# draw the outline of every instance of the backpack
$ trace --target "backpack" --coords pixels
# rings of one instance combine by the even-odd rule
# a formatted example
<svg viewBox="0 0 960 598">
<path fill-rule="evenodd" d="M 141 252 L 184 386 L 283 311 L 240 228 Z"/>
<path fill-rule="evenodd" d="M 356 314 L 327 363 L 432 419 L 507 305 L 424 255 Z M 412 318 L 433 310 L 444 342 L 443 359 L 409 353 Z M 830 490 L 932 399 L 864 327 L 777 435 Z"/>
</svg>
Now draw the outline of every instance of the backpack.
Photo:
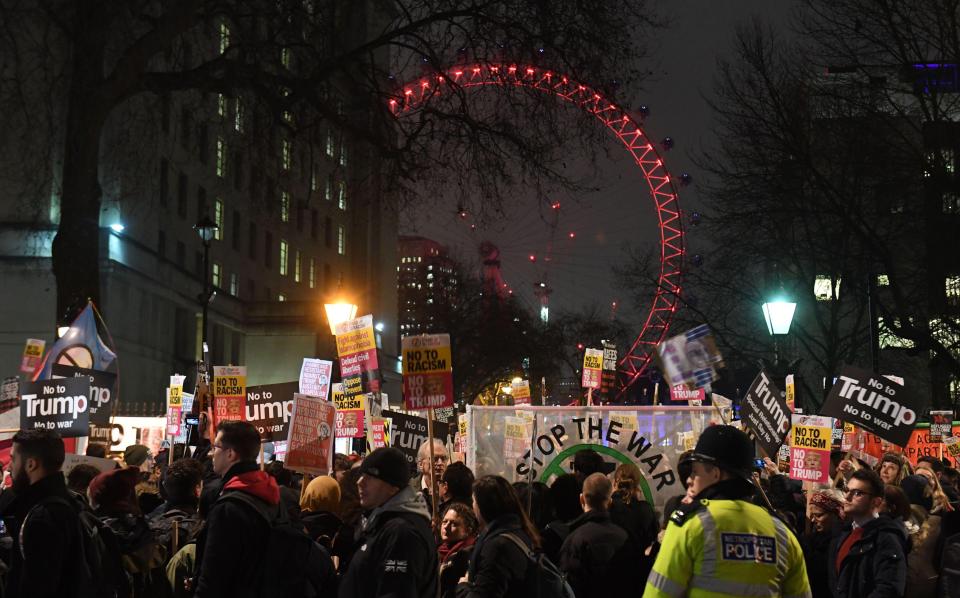
<svg viewBox="0 0 960 598">
<path fill-rule="evenodd" d="M 110 530 L 116 538 L 122 572 L 128 583 L 132 598 L 169 598 L 172 594 L 172 589 L 166 577 L 165 569 L 168 558 L 167 550 L 158 540 L 156 535 L 144 518 L 129 515 L 115 517 L 105 517 L 100 520 L 106 528 Z"/>
<path fill-rule="evenodd" d="M 257 594 L 260 598 L 313 598 L 334 594 L 335 574 L 331 557 L 325 548 L 307 536 L 305 532 L 292 525 L 282 505 L 272 509 L 263 502 L 243 492 L 235 491 L 223 494 L 219 500 L 232 500 L 246 505 L 267 521 L 270 529 L 258 573 Z"/>
<path fill-rule="evenodd" d="M 76 571 L 78 578 L 74 586 L 77 590 L 77 596 L 93 598 L 112 598 L 125 595 L 129 590 L 129 585 L 121 565 L 121 557 L 118 542 L 111 529 L 100 521 L 93 512 L 75 502 L 58 496 L 52 496 L 42 499 L 35 507 L 47 504 L 60 504 L 66 506 L 77 518 L 79 548 L 81 552 Z M 32 508 L 25 518 L 21 531 L 32 513 Z"/>
<path fill-rule="evenodd" d="M 502 536 L 510 540 L 526 555 L 528 560 L 536 566 L 537 592 L 536 598 L 576 598 L 572 588 L 566 580 L 565 576 L 555 564 L 544 554 L 535 552 L 519 537 L 511 533 L 503 533 Z"/>
<path fill-rule="evenodd" d="M 151 530 L 155 533 L 158 543 L 166 549 L 166 554 L 171 557 L 190 541 L 201 523 L 196 515 L 177 509 L 172 509 L 148 521 Z M 173 532 L 174 522 L 178 527 L 176 543 Z"/>
</svg>

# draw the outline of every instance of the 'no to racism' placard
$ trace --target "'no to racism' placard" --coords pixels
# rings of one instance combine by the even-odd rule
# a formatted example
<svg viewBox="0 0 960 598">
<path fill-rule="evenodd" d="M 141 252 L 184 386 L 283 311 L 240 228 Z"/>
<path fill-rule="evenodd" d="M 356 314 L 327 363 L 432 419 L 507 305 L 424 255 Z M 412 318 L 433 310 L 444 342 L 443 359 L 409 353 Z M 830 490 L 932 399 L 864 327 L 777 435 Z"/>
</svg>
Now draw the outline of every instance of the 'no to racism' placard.
<svg viewBox="0 0 960 598">
<path fill-rule="evenodd" d="M 419 410 L 433 408 L 449 407 L 453 405 L 453 388 L 450 338 L 448 334 L 434 334 L 405 337 L 401 339 L 402 346 L 403 390 L 405 406 L 407 410 Z"/>
<path fill-rule="evenodd" d="M 20 426 L 21 430 L 42 429 L 56 431 L 63 437 L 80 437 L 89 435 L 89 377 L 76 377 L 24 383 L 21 387 Z"/>
<path fill-rule="evenodd" d="M 741 403 L 741 419 L 746 427 L 752 432 L 766 455 L 772 459 L 776 456 L 777 452 L 790 428 L 790 411 L 781 393 L 767 374 L 762 369 L 751 385 Z"/>
<path fill-rule="evenodd" d="M 917 413 L 922 411 L 924 407 L 919 398 L 910 395 L 904 386 L 878 374 L 844 365 L 821 410 L 823 415 L 839 418 L 863 428 L 899 446 L 906 446 L 917 421 Z"/>
<path fill-rule="evenodd" d="M 597 389 L 601 388 L 602 380 L 603 351 L 599 349 L 587 348 L 585 350 L 582 371 L 581 387 L 586 388 L 590 388 Z"/>
<path fill-rule="evenodd" d="M 790 478 L 805 481 L 819 483 L 826 483 L 829 478 L 830 457 L 833 419 L 829 417 L 805 415 L 793 415 L 793 430 L 791 443 Z"/>
<path fill-rule="evenodd" d="M 244 420 L 244 405 L 246 397 L 246 366 L 214 366 L 214 424 L 224 420 Z"/>
</svg>

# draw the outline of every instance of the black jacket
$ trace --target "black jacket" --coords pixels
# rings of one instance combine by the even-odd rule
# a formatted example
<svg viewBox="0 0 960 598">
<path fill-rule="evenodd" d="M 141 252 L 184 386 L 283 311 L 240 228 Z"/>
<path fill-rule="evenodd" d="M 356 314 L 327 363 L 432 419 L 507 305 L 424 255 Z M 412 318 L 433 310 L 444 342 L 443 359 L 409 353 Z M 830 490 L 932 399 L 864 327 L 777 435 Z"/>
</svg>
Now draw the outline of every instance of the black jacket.
<svg viewBox="0 0 960 598">
<path fill-rule="evenodd" d="M 82 589 L 83 568 L 77 555 L 82 554 L 78 513 L 79 506 L 67 488 L 63 474 L 56 472 L 31 485 L 7 505 L 3 514 L 6 525 L 13 542 L 9 572 L 6 577 L 4 598 L 59 598 L 79 595 Z M 48 502 L 52 496 L 68 501 L 69 505 L 58 502 Z"/>
<path fill-rule="evenodd" d="M 430 516 L 422 495 L 411 488 L 406 487 L 366 517 L 356 540 L 357 548 L 341 581 L 338 598 L 419 598 L 435 596 L 437 592 L 438 566 L 437 551 L 430 525 Z"/>
<path fill-rule="evenodd" d="M 615 494 L 610 509 L 610 517 L 613 522 L 626 530 L 637 546 L 643 549 L 652 544 L 657 538 L 660 528 L 656 513 L 652 505 L 646 501 L 634 500 L 626 504 L 619 495 Z"/>
<path fill-rule="evenodd" d="M 640 559 L 641 553 L 626 531 L 612 521 L 609 512 L 592 510 L 577 518 L 571 525 L 571 531 L 563 543 L 560 552 L 560 568 L 569 575 L 567 579 L 578 598 L 604 598 L 617 595 L 623 587 L 623 572 L 631 570 Z"/>
<path fill-rule="evenodd" d="M 836 598 L 890 598 L 904 596 L 907 576 L 907 563 L 903 548 L 905 540 L 903 528 L 887 516 L 882 515 L 865 524 L 863 536 L 852 546 L 838 574 L 836 567 L 836 559 L 843 542 L 852 530 L 850 525 L 845 526 L 842 532 L 833 539 L 830 545 L 830 558 L 827 565 L 829 583 Z"/>
<path fill-rule="evenodd" d="M 339 559 L 338 571 L 345 572 L 355 548 L 355 529 L 351 526 L 344 524 L 339 517 L 329 512 L 303 512 L 301 516 L 301 523 L 309 537 L 320 544 L 329 551 L 330 555 Z"/>
<path fill-rule="evenodd" d="M 270 526 L 264 517 L 249 506 L 234 500 L 224 499 L 223 494 L 231 492 L 243 492 L 256 498 L 269 507 L 279 510 L 279 490 L 273 478 L 261 471 L 255 462 L 235 464 L 223 478 L 223 489 L 220 497 L 211 508 L 197 541 L 195 598 L 217 598 L 228 596 L 232 598 L 255 597 L 263 555 L 270 533 Z"/>
<path fill-rule="evenodd" d="M 840 531 L 839 527 L 831 531 L 819 532 L 814 531 L 798 538 L 802 548 L 810 587 L 813 598 L 829 598 L 833 595 L 828 577 L 828 567 L 835 563 L 835 558 L 831 561 L 830 557 L 831 553 L 830 546 L 833 539 Z"/>
<path fill-rule="evenodd" d="M 509 533 L 517 536 L 530 546 L 531 542 L 528 536 L 522 529 L 519 517 L 507 514 L 490 522 L 478 538 L 471 557 L 468 572 L 468 582 L 458 584 L 456 598 L 535 598 L 537 594 L 537 578 L 533 569 L 536 566 L 517 545 L 502 534 Z"/>
</svg>

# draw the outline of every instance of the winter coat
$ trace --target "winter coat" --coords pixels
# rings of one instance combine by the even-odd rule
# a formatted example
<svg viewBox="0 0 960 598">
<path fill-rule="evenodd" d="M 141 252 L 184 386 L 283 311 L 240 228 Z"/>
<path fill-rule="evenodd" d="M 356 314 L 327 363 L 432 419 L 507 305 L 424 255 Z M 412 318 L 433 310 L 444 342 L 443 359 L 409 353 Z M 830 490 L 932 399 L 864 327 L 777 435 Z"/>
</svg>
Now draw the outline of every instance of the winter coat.
<svg viewBox="0 0 960 598">
<path fill-rule="evenodd" d="M 467 572 L 471 555 L 476 542 L 476 536 L 471 536 L 451 546 L 444 544 L 437 548 L 440 559 L 440 580 L 441 598 L 456 598 L 456 588 L 460 580 Z"/>
<path fill-rule="evenodd" d="M 534 598 L 537 594 L 537 578 L 533 569 L 536 566 L 517 545 L 503 534 L 510 533 L 518 537 L 529 546 L 533 543 L 521 527 L 520 517 L 513 515 L 506 515 L 489 522 L 478 538 L 471 557 L 468 572 L 468 581 L 459 584 L 456 593 L 457 598 Z"/>
<path fill-rule="evenodd" d="M 5 598 L 59 598 L 77 595 L 80 591 L 81 565 L 76 555 L 81 554 L 79 518 L 79 507 L 67 488 L 63 474 L 56 472 L 31 485 L 9 503 L 4 510 L 3 517 L 13 543 L 4 592 Z M 40 502 L 55 496 L 68 501 L 70 506 L 59 502 Z"/>
<path fill-rule="evenodd" d="M 374 509 L 365 519 L 356 539 L 357 548 L 342 579 L 338 596 L 344 598 L 419 598 L 436 596 L 438 565 L 436 547 L 430 527 L 430 515 L 422 495 L 406 486 L 384 504 Z"/>
<path fill-rule="evenodd" d="M 639 561 L 642 553 L 626 531 L 611 520 L 610 514 L 606 511 L 590 510 L 572 522 L 571 529 L 560 550 L 560 569 L 567 573 L 567 579 L 578 598 L 599 598 L 617 595 L 622 588 L 621 572 L 629 570 Z"/>
<path fill-rule="evenodd" d="M 920 532 L 913 536 L 914 541 L 912 550 L 907 556 L 907 586 L 910 590 L 910 598 L 923 598 L 936 596 L 939 573 L 939 565 L 940 555 L 936 551 L 940 539 L 941 517 L 937 515 L 930 515 L 922 524 Z"/>
<path fill-rule="evenodd" d="M 263 555 L 270 533 L 270 525 L 262 515 L 249 506 L 239 501 L 225 498 L 230 492 L 242 492 L 255 498 L 279 513 L 280 494 L 276 481 L 253 462 L 242 462 L 234 465 L 224 476 L 221 494 L 211 508 L 197 542 L 196 556 L 197 574 L 194 585 L 196 598 L 216 598 L 227 596 L 232 598 L 255 597 Z"/>
<path fill-rule="evenodd" d="M 624 502 L 619 494 L 615 494 L 609 511 L 611 520 L 626 531 L 639 548 L 644 549 L 655 541 L 659 532 L 659 523 L 653 506 L 646 501 L 634 500 L 628 503 Z"/>
<path fill-rule="evenodd" d="M 819 532 L 814 531 L 799 538 L 805 559 L 808 578 L 813 598 L 831 598 L 833 595 L 828 577 L 828 566 L 835 565 L 835 559 L 830 562 L 830 545 L 835 535 L 840 533 L 839 524 L 836 529 Z"/>
<path fill-rule="evenodd" d="M 332 557 L 337 557 L 339 562 L 338 571 L 342 572 L 346 570 L 355 547 L 355 531 L 353 527 L 345 525 L 334 513 L 325 512 L 304 512 L 301 516 L 301 522 L 308 536 L 326 548 Z"/>
<path fill-rule="evenodd" d="M 882 515 L 864 524 L 864 534 L 851 548 L 838 574 L 836 566 L 836 559 L 843 542 L 852 530 L 850 525 L 845 526 L 843 532 L 832 539 L 828 564 L 828 579 L 835 598 L 891 598 L 904 596 L 906 585 L 907 563 L 904 551 L 906 540 L 902 526 L 887 516 Z"/>
</svg>

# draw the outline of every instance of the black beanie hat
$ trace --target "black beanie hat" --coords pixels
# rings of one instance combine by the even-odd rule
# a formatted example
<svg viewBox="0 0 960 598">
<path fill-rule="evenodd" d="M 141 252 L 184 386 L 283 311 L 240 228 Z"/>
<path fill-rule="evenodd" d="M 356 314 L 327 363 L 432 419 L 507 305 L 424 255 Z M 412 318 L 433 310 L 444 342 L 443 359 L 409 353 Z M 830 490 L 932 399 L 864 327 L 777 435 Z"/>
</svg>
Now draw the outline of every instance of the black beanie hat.
<svg viewBox="0 0 960 598">
<path fill-rule="evenodd" d="M 359 468 L 362 475 L 369 475 L 401 489 L 408 485 L 410 478 L 410 469 L 406 456 L 396 448 L 388 447 L 382 447 L 371 452 L 362 462 Z"/>
</svg>

